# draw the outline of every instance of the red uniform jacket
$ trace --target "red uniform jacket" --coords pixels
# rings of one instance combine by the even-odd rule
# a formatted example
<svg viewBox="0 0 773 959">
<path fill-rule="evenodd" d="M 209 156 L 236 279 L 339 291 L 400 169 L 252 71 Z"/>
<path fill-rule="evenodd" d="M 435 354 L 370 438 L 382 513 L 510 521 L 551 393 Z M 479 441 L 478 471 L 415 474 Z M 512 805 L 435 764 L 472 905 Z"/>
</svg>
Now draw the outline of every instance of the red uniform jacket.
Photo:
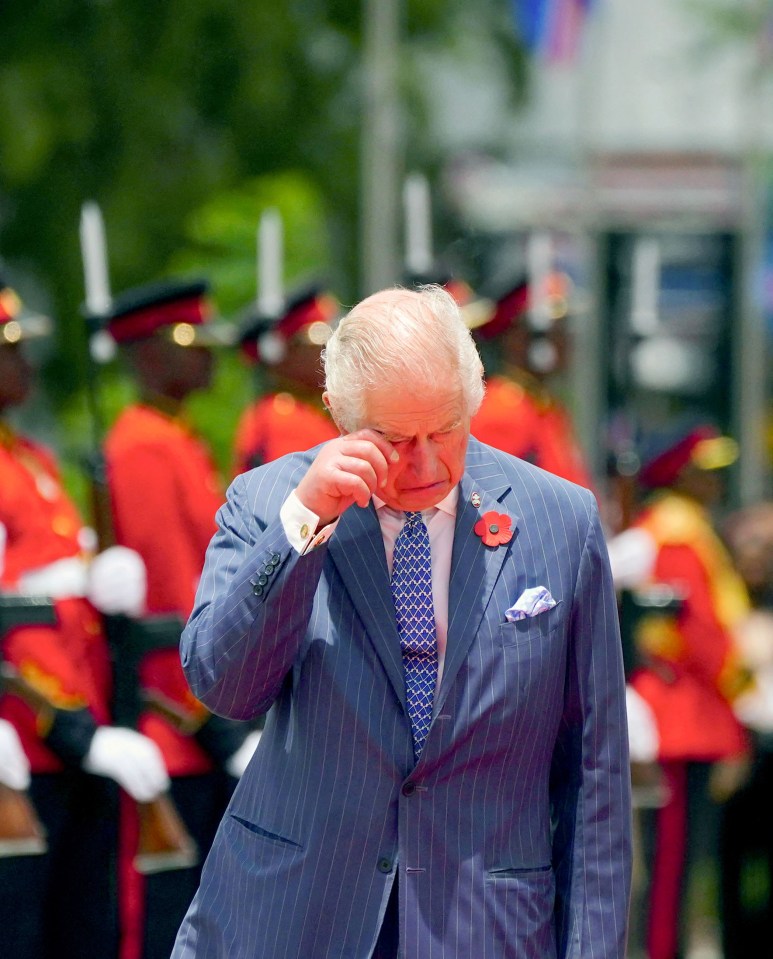
<svg viewBox="0 0 773 959">
<path fill-rule="evenodd" d="M 743 676 L 730 630 L 749 609 L 745 589 L 703 509 L 696 502 L 669 492 L 656 500 L 633 524 L 651 534 L 658 548 L 652 581 L 672 586 L 683 598 L 682 608 L 673 621 L 655 620 L 637 634 L 638 651 L 645 664 L 630 677 L 633 687 L 649 702 L 658 723 L 661 760 L 713 761 L 742 754 L 746 747 L 745 733 L 733 714 L 731 699 L 742 690 Z"/>
<path fill-rule="evenodd" d="M 44 448 L 0 425 L 0 520 L 7 528 L 6 549 L 0 587 L 13 590 L 21 576 L 60 560 L 82 557 L 82 521 L 74 505 L 63 489 L 54 459 Z M 110 662 L 100 616 L 86 599 L 74 598 L 56 601 L 57 626 L 16 627 L 4 639 L 2 657 L 16 668 L 24 680 L 57 709 L 73 713 L 86 708 L 97 724 L 109 722 Z M 45 742 L 51 717 L 34 709 L 26 702 L 11 693 L 0 698 L 0 713 L 16 726 L 34 773 L 62 770 L 63 762 Z"/>
<path fill-rule="evenodd" d="M 285 392 L 265 396 L 246 409 L 238 424 L 234 446 L 235 472 L 240 473 L 289 453 L 306 450 L 339 435 L 334 423 L 322 410 Z"/>
<path fill-rule="evenodd" d="M 200 439 L 180 420 L 148 406 L 138 405 L 127 408 L 112 427 L 105 445 L 106 462 L 116 541 L 139 552 L 146 564 L 148 585 L 147 608 L 149 614 L 178 614 L 184 623 L 191 611 L 207 545 L 215 530 L 215 513 L 225 499 L 211 456 Z M 140 718 L 140 730 L 154 739 L 162 750 L 170 775 L 194 775 L 213 769 L 212 761 L 192 736 L 183 734 L 156 711 L 148 711 Z M 202 719 L 209 714 L 191 694 L 183 674 L 177 648 L 147 654 L 141 668 L 142 687 L 156 692 L 194 719 Z"/>
<path fill-rule="evenodd" d="M 536 394 L 514 380 L 494 375 L 487 382 L 487 391 L 479 411 L 472 419 L 471 433 L 481 441 L 534 464 L 548 471 L 592 490 L 592 481 L 574 434 L 569 416 L 556 400 L 544 393 Z"/>
</svg>

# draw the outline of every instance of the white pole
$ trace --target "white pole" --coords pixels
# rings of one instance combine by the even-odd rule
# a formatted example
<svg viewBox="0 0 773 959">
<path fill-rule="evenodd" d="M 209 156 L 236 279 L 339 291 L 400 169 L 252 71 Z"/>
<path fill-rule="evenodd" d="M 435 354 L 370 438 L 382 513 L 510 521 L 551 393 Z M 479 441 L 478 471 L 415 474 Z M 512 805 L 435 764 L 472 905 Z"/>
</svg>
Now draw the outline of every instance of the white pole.
<svg viewBox="0 0 773 959">
<path fill-rule="evenodd" d="M 538 330 L 548 329 L 552 321 L 549 306 L 546 295 L 548 278 L 553 267 L 554 256 L 552 236 L 546 231 L 535 231 L 529 235 L 527 249 L 527 264 L 529 284 L 529 314 L 532 327 Z"/>
<path fill-rule="evenodd" d="M 83 264 L 86 307 L 90 315 L 97 317 L 106 315 L 111 309 L 111 298 L 107 259 L 107 251 L 104 224 L 100 208 L 95 201 L 87 201 L 82 205 L 80 223 L 80 241 Z"/>
<path fill-rule="evenodd" d="M 639 237 L 634 242 L 632 257 L 630 331 L 643 336 L 651 335 L 656 332 L 658 324 L 661 265 L 660 244 L 655 238 Z"/>
<path fill-rule="evenodd" d="M 428 273 L 433 265 L 431 202 L 429 184 L 426 176 L 420 173 L 411 173 L 405 180 L 403 188 L 403 201 L 405 236 L 405 263 L 408 273 L 415 275 Z"/>
<path fill-rule="evenodd" d="M 400 0 L 364 0 L 364 38 L 362 64 L 364 79 L 364 101 L 361 140 L 361 221 L 362 293 L 367 294 L 395 283 L 399 273 L 398 240 L 399 196 L 398 157 L 400 143 L 397 80 Z"/>
<path fill-rule="evenodd" d="M 258 311 L 265 316 L 277 316 L 284 306 L 283 280 L 283 231 L 281 217 L 277 209 L 272 208 L 263 212 L 260 219 L 257 235 Z"/>
</svg>

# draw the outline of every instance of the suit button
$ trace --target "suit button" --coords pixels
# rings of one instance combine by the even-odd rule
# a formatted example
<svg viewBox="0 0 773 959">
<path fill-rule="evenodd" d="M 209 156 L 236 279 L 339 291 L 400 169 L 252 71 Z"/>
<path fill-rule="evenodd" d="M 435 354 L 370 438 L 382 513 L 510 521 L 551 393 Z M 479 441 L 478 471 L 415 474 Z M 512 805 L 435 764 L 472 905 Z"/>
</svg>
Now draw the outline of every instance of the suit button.
<svg viewBox="0 0 773 959">
<path fill-rule="evenodd" d="M 412 781 L 407 781 L 403 786 L 401 791 L 402 791 L 403 796 L 410 797 L 415 793 L 416 789 L 416 784 Z"/>
<path fill-rule="evenodd" d="M 255 584 L 257 585 L 254 585 L 253 590 L 254 595 L 259 596 L 263 595 L 263 586 L 259 584 Z"/>
<path fill-rule="evenodd" d="M 377 866 L 378 871 L 384 874 L 388 874 L 391 873 L 393 867 L 392 862 L 389 858 L 383 857 L 379 859 Z"/>
<path fill-rule="evenodd" d="M 257 584 L 261 586 L 265 586 L 268 582 L 268 578 L 266 574 L 261 574 L 257 580 Z"/>
<path fill-rule="evenodd" d="M 271 558 L 271 562 L 275 567 L 279 565 L 281 561 L 281 557 L 279 553 L 274 553 Z"/>
</svg>

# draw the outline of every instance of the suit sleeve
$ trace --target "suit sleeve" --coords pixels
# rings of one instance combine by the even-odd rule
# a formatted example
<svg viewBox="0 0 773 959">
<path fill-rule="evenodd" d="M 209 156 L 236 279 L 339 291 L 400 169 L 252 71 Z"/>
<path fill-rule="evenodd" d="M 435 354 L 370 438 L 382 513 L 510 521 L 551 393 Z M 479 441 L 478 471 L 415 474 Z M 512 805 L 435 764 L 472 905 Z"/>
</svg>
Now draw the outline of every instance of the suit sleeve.
<svg viewBox="0 0 773 959">
<path fill-rule="evenodd" d="M 267 520 L 255 515 L 255 504 L 261 502 L 263 489 L 275 473 L 264 473 L 265 483 L 253 482 L 248 495 L 244 477 L 240 476 L 232 483 L 226 502 L 217 515 L 218 529 L 208 549 L 194 610 L 180 641 L 183 667 L 192 691 L 213 713 L 233 719 L 251 719 L 265 712 L 272 704 L 297 661 L 313 607 L 315 594 L 327 549 L 323 546 L 302 556 L 290 547 L 277 510 Z"/>
<path fill-rule="evenodd" d="M 624 959 L 631 872 L 630 780 L 622 655 L 616 601 L 602 532 L 595 503 L 574 590 L 565 689 L 565 707 L 551 771 L 551 800 L 554 830 L 558 956 L 564 959 Z"/>
</svg>

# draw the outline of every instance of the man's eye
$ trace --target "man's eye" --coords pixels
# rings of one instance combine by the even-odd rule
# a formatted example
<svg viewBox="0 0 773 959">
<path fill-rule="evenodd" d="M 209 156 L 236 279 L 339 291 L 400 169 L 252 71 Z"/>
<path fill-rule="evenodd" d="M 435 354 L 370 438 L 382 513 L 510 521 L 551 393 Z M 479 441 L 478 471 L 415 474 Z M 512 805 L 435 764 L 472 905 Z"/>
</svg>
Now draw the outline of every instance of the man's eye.
<svg viewBox="0 0 773 959">
<path fill-rule="evenodd" d="M 443 430 L 439 430 L 432 434 L 433 438 L 441 438 L 447 436 L 452 433 L 458 428 L 459 424 L 453 424 L 453 425 Z"/>
</svg>

